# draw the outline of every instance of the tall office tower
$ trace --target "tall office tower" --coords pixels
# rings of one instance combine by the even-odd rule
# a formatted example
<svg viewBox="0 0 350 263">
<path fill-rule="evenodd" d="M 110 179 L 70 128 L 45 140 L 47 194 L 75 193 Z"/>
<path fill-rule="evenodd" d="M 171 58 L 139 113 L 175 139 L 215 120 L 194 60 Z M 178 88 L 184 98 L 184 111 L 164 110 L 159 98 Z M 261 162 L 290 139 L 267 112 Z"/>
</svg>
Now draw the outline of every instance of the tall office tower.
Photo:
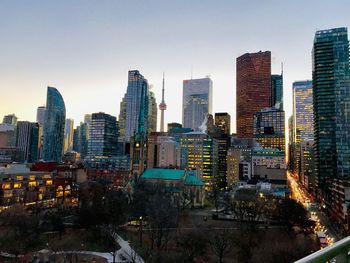
<svg viewBox="0 0 350 263">
<path fill-rule="evenodd" d="M 37 109 L 36 122 L 41 126 L 43 126 L 45 121 L 45 117 L 46 107 L 44 106 L 39 106 Z"/>
<path fill-rule="evenodd" d="M 8 114 L 10 115 L 5 115 L 3 118 L 3 124 L 17 125 L 15 124 L 17 124 L 17 120 L 18 118 L 14 115 L 16 114 Z"/>
<path fill-rule="evenodd" d="M 218 153 L 216 140 L 211 138 L 210 136 L 204 133 L 200 132 L 191 132 L 182 134 L 181 143 L 181 169 L 198 170 L 200 175 L 204 180 L 205 184 L 205 188 L 208 190 L 213 187 L 216 183 L 217 167 L 217 153 Z"/>
<path fill-rule="evenodd" d="M 38 153 L 38 158 L 40 159 L 42 158 L 43 144 L 43 129 L 45 120 L 45 116 L 46 108 L 45 106 L 39 106 L 37 109 L 36 121 L 39 125 L 39 136 Z"/>
<path fill-rule="evenodd" d="M 289 136 L 288 149 L 288 168 L 290 171 L 294 171 L 295 167 L 294 160 L 294 149 L 293 136 L 294 138 L 293 129 L 293 115 L 291 115 L 288 119 L 288 132 Z"/>
<path fill-rule="evenodd" d="M 64 136 L 64 153 L 71 151 L 72 151 L 73 147 L 73 143 L 74 127 L 74 120 L 72 119 L 66 119 L 65 125 Z"/>
<path fill-rule="evenodd" d="M 40 124 L 31 122 L 25 121 L 19 121 L 17 123 L 16 142 L 16 146 L 21 152 L 22 157 L 22 161 L 29 162 L 34 162 L 38 160 L 39 133 L 39 125 Z"/>
<path fill-rule="evenodd" d="M 271 75 L 271 107 L 275 107 L 276 109 L 283 110 L 283 74 L 279 75 Z"/>
<path fill-rule="evenodd" d="M 117 128 L 116 117 L 101 112 L 99 113 L 93 113 L 91 122 L 90 131 L 90 138 L 88 142 L 88 157 L 101 156 L 117 156 L 117 144 L 118 140 L 117 135 L 118 133 Z"/>
<path fill-rule="evenodd" d="M 154 93 L 155 92 L 149 91 L 148 98 L 149 98 L 148 109 L 148 133 L 157 131 L 157 114 L 158 108 L 157 110 L 157 105 Z"/>
<path fill-rule="evenodd" d="M 261 52 L 255 53 L 247 53 L 237 58 L 236 63 L 236 101 L 237 123 L 237 138 L 253 138 L 253 115 L 262 109 L 270 107 L 271 99 L 271 51 Z"/>
<path fill-rule="evenodd" d="M 285 152 L 285 113 L 283 110 L 279 110 L 275 108 L 266 108 L 254 114 L 253 136 L 256 141 L 264 148 L 270 148 L 277 149 L 281 151 Z"/>
<path fill-rule="evenodd" d="M 126 93 L 120 103 L 120 111 L 118 119 L 119 127 L 119 138 L 124 138 L 125 136 L 126 118 L 127 106 Z"/>
<path fill-rule="evenodd" d="M 227 112 L 224 112 L 220 113 L 215 113 L 215 126 L 219 127 L 222 131 L 225 134 L 230 135 L 231 131 L 230 126 L 231 128 L 231 117 Z"/>
<path fill-rule="evenodd" d="M 81 157 L 81 159 L 83 159 L 87 156 L 88 146 L 88 140 L 89 136 L 88 135 L 89 131 L 88 124 L 84 122 L 81 122 L 79 126 L 76 127 L 76 129 L 74 129 L 73 142 L 73 151 L 79 152 Z"/>
<path fill-rule="evenodd" d="M 165 97 L 165 85 L 164 72 L 163 74 L 162 91 L 162 100 L 160 104 L 159 105 L 159 109 L 161 112 L 160 128 L 160 132 L 164 132 L 165 131 L 164 128 L 164 113 L 167 108 L 167 106 L 165 102 L 164 95 Z"/>
<path fill-rule="evenodd" d="M 313 101 L 312 80 L 307 80 L 305 81 L 298 81 L 293 83 L 293 133 L 294 137 L 292 138 L 294 143 L 298 143 L 301 141 L 308 141 L 313 140 L 314 136 L 313 127 Z"/>
<path fill-rule="evenodd" d="M 78 126 L 74 129 L 73 136 L 73 151 L 78 152 L 79 152 L 79 139 L 80 129 L 80 125 Z"/>
<path fill-rule="evenodd" d="M 320 190 L 327 190 L 327 185 L 325 180 L 329 178 L 349 178 L 350 174 L 350 81 L 349 58 L 349 44 L 347 30 L 346 28 L 337 28 L 333 29 L 317 31 L 315 35 L 313 47 L 313 94 L 314 116 L 314 132 L 315 148 L 316 170 L 317 177 Z"/>
<path fill-rule="evenodd" d="M 149 101 L 148 94 L 148 83 L 146 79 L 136 70 L 128 71 L 128 84 L 126 96 L 126 114 L 125 133 L 125 137 L 126 141 L 130 141 L 130 138 L 136 134 L 142 132 L 146 133 L 148 129 L 148 111 L 149 107 L 148 105 Z"/>
<path fill-rule="evenodd" d="M 90 125 L 92 120 L 92 115 L 90 114 L 85 114 L 84 117 L 84 123 L 87 123 L 85 124 Z"/>
<path fill-rule="evenodd" d="M 64 133 L 66 112 L 65 105 L 64 101 L 61 95 L 57 89 L 52 87 L 48 87 L 47 92 L 46 108 L 44 126 L 43 151 L 42 156 L 45 161 L 53 161 L 60 162 L 62 157 L 63 152 L 64 138 Z"/>
<path fill-rule="evenodd" d="M 212 112 L 212 88 L 213 84 L 211 79 L 207 76 L 206 78 L 185 80 L 183 82 L 183 109 L 182 107 L 183 115 L 183 128 L 190 128 L 194 130 L 198 130 L 205 120 L 208 113 L 211 114 Z"/>
</svg>

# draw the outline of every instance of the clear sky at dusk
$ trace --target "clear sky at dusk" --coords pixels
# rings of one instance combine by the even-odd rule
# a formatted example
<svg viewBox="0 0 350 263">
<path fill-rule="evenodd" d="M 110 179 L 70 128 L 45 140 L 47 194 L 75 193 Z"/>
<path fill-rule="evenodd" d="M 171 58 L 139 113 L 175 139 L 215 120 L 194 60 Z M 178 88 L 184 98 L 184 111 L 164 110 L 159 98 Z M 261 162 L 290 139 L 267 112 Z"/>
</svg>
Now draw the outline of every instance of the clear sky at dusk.
<svg viewBox="0 0 350 263">
<path fill-rule="evenodd" d="M 311 79 L 311 51 L 314 34 L 316 30 L 350 25 L 350 0 L 344 0 L 299 0 L 295 1 L 263 0 L 248 1 L 244 0 L 216 1 L 197 0 L 173 1 L 137 1 L 127 0 L 123 1 L 53 0 L 32 1 L 0 0 L 0 117 L 13 112 L 22 120 L 34 121 L 37 107 L 45 104 L 47 85 L 56 87 L 62 94 L 66 103 L 67 117 L 75 119 L 75 125 L 82 121 L 84 114 L 101 111 L 117 116 L 121 99 L 126 91 L 128 69 L 138 69 L 154 87 L 158 104 L 161 97 L 162 71 L 166 73 L 166 100 L 168 107 L 165 117 L 166 122 L 181 122 L 182 79 L 189 79 L 193 68 L 193 79 L 210 75 L 213 81 L 213 112 L 229 112 L 235 121 L 235 59 L 246 52 L 254 52 L 268 50 L 272 51 L 272 73 L 281 73 L 280 63 L 284 64 L 284 96 L 286 116 L 290 116 L 292 103 L 291 96 L 292 82 L 296 80 Z"/>
</svg>

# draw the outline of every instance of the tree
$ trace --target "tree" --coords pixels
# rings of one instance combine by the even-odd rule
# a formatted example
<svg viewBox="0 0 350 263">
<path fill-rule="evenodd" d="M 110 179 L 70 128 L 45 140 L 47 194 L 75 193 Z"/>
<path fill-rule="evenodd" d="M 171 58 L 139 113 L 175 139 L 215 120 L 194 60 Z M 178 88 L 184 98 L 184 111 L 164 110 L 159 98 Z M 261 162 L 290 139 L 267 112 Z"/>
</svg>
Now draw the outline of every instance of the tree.
<svg viewBox="0 0 350 263">
<path fill-rule="evenodd" d="M 281 199 L 278 203 L 275 210 L 275 216 L 278 221 L 287 228 L 288 232 L 292 230 L 294 226 L 299 226 L 303 229 L 307 229 L 311 228 L 313 224 L 309 221 L 308 216 L 307 210 L 304 208 L 302 204 L 292 199 Z"/>
<path fill-rule="evenodd" d="M 180 247 L 183 254 L 183 261 L 186 262 L 194 262 L 195 258 L 199 257 L 203 257 L 206 255 L 207 251 L 207 246 L 208 240 L 204 233 L 200 231 L 196 231 L 192 230 L 191 231 L 180 233 L 177 243 L 178 246 Z"/>
<path fill-rule="evenodd" d="M 231 231 L 223 230 L 214 230 L 212 234 L 210 236 L 210 240 L 209 242 L 211 246 L 213 253 L 217 256 L 218 260 L 219 263 L 222 263 L 224 257 L 227 253 L 231 251 L 232 247 L 232 233 L 229 232 Z"/>
<path fill-rule="evenodd" d="M 0 214 L 0 223 L 4 228 L 4 233 L 3 233 L 1 246 L 3 250 L 9 253 L 17 256 L 23 254 L 27 253 L 38 246 L 41 242 L 40 235 L 40 222 L 39 218 L 35 215 L 31 214 L 25 210 L 23 206 L 19 205 L 15 205 Z"/>
</svg>

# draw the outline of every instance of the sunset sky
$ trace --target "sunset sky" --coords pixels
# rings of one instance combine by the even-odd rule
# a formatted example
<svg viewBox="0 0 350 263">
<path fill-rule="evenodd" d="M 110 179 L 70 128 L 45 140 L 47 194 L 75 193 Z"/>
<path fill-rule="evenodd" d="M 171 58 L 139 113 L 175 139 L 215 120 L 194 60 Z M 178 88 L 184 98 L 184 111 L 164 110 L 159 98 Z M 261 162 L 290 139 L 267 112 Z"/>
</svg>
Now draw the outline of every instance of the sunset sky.
<svg viewBox="0 0 350 263">
<path fill-rule="evenodd" d="M 182 90 L 182 81 L 191 77 L 198 78 L 210 75 L 213 81 L 213 112 L 229 112 L 233 118 L 233 126 L 235 131 L 235 59 L 244 53 L 270 50 L 272 54 L 272 73 L 280 73 L 282 61 L 284 65 L 284 102 L 287 118 L 291 113 L 292 100 L 291 96 L 292 82 L 298 80 L 311 79 L 311 51 L 314 34 L 316 30 L 350 25 L 349 0 L 335 0 L 331 1 L 311 0 L 282 1 L 278 0 L 255 1 L 237 0 L 224 1 L 190 0 L 181 1 L 127 0 L 123 1 L 53 0 L 32 1 L 0 0 L 0 118 L 6 114 L 14 113 L 22 120 L 35 121 L 37 107 L 45 104 L 47 85 L 56 87 L 61 93 L 65 101 L 67 110 L 66 117 L 75 119 L 75 125 L 82 121 L 84 114 L 101 111 L 118 117 L 120 102 L 126 90 L 128 69 L 138 69 L 154 86 L 153 90 L 160 103 L 162 75 L 164 70 L 166 77 L 166 102 L 168 106 L 165 117 L 166 122 L 181 122 Z"/>
</svg>

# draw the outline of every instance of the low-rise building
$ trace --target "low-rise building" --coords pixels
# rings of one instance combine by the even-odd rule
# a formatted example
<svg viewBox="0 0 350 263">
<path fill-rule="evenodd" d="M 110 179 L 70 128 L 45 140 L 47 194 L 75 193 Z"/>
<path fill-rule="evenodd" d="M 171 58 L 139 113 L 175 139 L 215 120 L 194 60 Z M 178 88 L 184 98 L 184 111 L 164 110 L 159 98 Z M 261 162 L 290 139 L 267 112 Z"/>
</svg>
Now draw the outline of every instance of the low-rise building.
<svg viewBox="0 0 350 263">
<path fill-rule="evenodd" d="M 155 185 L 159 185 L 163 187 L 165 191 L 171 194 L 174 200 L 180 200 L 176 198 L 188 198 L 190 203 L 192 207 L 199 207 L 204 205 L 204 200 L 205 194 L 203 181 L 199 179 L 197 171 L 187 170 L 161 169 L 146 169 L 144 173 L 140 177 L 141 182 L 148 184 Z"/>
</svg>

